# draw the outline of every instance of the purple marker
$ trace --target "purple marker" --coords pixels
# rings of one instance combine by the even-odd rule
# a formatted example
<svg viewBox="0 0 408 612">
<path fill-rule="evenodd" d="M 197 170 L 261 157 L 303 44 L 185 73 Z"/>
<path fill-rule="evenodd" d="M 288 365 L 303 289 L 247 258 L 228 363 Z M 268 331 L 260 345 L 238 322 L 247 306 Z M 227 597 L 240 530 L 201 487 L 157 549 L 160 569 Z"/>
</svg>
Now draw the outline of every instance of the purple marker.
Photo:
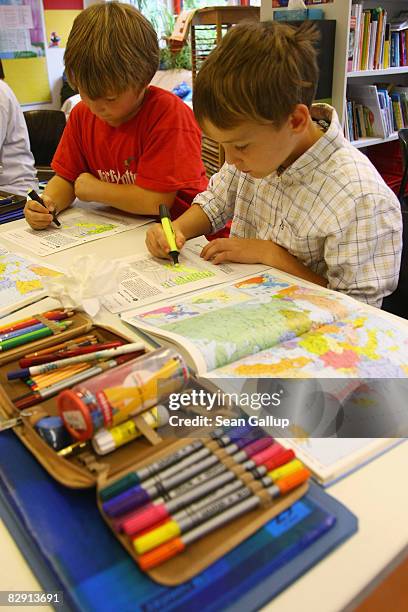
<svg viewBox="0 0 408 612">
<path fill-rule="evenodd" d="M 247 434 L 251 433 L 252 431 L 257 429 L 247 423 L 246 425 L 242 426 L 231 427 L 226 431 L 222 428 L 218 428 L 213 432 L 211 433 L 211 437 L 215 439 L 221 439 L 225 436 L 230 438 L 231 440 L 234 438 L 243 437 Z"/>
<path fill-rule="evenodd" d="M 185 469 L 176 473 L 169 477 L 157 480 L 155 484 L 150 484 L 148 480 L 141 486 L 135 486 L 116 497 L 105 502 L 102 506 L 105 513 L 111 517 L 116 517 L 150 502 L 157 497 L 163 496 L 170 490 L 185 481 L 199 474 L 220 461 L 216 455 L 211 454 L 204 459 L 193 464 Z"/>
</svg>

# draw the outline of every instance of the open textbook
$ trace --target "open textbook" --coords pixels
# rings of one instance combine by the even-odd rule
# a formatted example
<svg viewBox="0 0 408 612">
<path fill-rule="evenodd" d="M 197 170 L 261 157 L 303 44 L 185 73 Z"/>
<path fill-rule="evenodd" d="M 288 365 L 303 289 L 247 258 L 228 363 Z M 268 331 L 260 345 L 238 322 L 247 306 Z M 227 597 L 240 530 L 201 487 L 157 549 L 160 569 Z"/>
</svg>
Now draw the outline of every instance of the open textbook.
<svg viewBox="0 0 408 612">
<path fill-rule="evenodd" d="M 25 256 L 9 252 L 7 249 L 0 247 L 0 318 L 14 311 L 37 301 L 45 296 L 45 292 L 43 288 L 43 279 L 60 275 L 63 273 L 53 266 L 45 265 Z"/>
<path fill-rule="evenodd" d="M 404 440 L 396 438 L 294 438 L 284 439 L 280 438 L 279 442 L 285 446 L 294 450 L 296 455 L 311 471 L 315 479 L 324 486 L 328 486 L 362 466 Z"/>
<path fill-rule="evenodd" d="M 41 231 L 32 230 L 28 225 L 2 233 L 2 237 L 33 252 L 38 255 L 45 256 L 92 241 L 110 236 L 139 227 L 151 222 L 151 218 L 120 213 L 114 209 L 97 203 L 87 203 L 76 201 L 73 206 L 62 212 L 59 218 L 61 225 L 60 229 L 52 225 Z"/>
<path fill-rule="evenodd" d="M 210 377 L 299 377 L 396 378 L 408 376 L 408 323 L 365 305 L 340 293 L 301 282 L 294 284 L 269 270 L 243 280 L 231 282 L 150 308 L 140 308 L 124 313 L 121 319 L 147 333 L 177 345 L 197 375 Z"/>
<path fill-rule="evenodd" d="M 278 408 L 263 409 L 263 414 L 288 419 L 287 429 L 266 425 L 269 434 L 278 436 L 284 445 L 292 447 L 320 482 L 327 484 L 354 469 L 398 442 L 398 436 L 405 436 L 408 430 L 406 399 L 408 388 L 408 323 L 336 292 L 307 283 L 291 281 L 269 270 L 243 280 L 232 282 L 148 308 L 140 308 L 124 313 L 121 319 L 162 342 L 175 344 L 195 373 L 225 392 L 240 395 L 267 392 L 271 397 L 274 392 L 282 394 L 283 400 Z M 251 409 L 240 404 L 240 408 L 250 416 Z"/>
<path fill-rule="evenodd" d="M 118 261 L 124 269 L 119 289 L 116 293 L 103 296 L 103 305 L 112 313 L 117 313 L 132 309 L 136 306 L 143 306 L 188 293 L 199 289 L 211 287 L 227 281 L 243 278 L 251 274 L 258 274 L 268 268 L 260 264 L 253 265 L 228 263 L 215 265 L 199 257 L 204 246 L 209 243 L 204 238 L 200 237 L 187 242 L 180 254 L 178 267 L 169 260 L 155 258 L 148 253 L 119 259 Z"/>
</svg>

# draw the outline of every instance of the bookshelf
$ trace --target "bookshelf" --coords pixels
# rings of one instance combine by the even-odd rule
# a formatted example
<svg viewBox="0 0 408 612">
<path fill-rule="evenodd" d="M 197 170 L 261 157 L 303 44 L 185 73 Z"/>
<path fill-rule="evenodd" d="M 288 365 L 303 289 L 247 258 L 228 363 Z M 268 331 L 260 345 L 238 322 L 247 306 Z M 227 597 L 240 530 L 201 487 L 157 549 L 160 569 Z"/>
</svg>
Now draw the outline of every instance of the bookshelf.
<svg viewBox="0 0 408 612">
<path fill-rule="evenodd" d="M 322 8 L 325 14 L 325 19 L 332 19 L 336 21 L 335 47 L 333 69 L 332 102 L 337 111 L 340 120 L 344 126 L 346 111 L 346 93 L 348 84 L 359 85 L 371 85 L 375 83 L 392 83 L 396 85 L 408 86 L 408 66 L 392 67 L 386 69 L 372 70 L 363 70 L 348 72 L 347 66 L 350 18 L 352 0 L 333 0 L 333 2 L 319 5 L 314 4 L 313 7 Z M 364 8 L 371 9 L 380 6 L 386 10 L 389 18 L 396 16 L 400 11 L 408 10 L 408 2 L 404 0 L 364 0 Z M 393 132 L 387 138 L 370 137 L 352 141 L 353 146 L 362 148 L 398 139 L 398 132 Z M 284 8 L 274 9 L 270 0 L 262 0 L 261 7 L 261 20 L 273 19 L 273 15 L 276 10 L 285 10 Z"/>
</svg>

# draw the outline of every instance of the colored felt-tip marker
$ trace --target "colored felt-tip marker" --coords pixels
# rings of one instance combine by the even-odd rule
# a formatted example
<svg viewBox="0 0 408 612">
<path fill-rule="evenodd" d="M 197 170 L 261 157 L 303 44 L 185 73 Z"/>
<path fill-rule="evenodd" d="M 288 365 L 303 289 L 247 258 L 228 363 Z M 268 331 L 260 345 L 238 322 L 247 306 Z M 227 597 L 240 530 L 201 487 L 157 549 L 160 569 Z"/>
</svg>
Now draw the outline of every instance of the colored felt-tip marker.
<svg viewBox="0 0 408 612">
<path fill-rule="evenodd" d="M 61 223 L 58 220 L 55 211 L 49 211 L 47 207 L 44 203 L 41 197 L 37 194 L 35 190 L 32 190 L 28 192 L 28 194 L 29 198 L 37 202 L 45 208 L 46 208 L 48 212 L 52 215 L 53 221 L 53 222 L 57 227 L 61 227 Z"/>
<path fill-rule="evenodd" d="M 157 498 L 150 504 L 146 505 L 126 518 L 121 526 L 124 532 L 128 535 L 132 535 L 150 528 L 161 521 L 166 518 L 171 518 L 172 514 L 181 510 L 185 507 L 190 505 L 197 500 L 209 494 L 236 479 L 235 475 L 231 470 L 227 470 L 223 464 L 219 463 L 172 490 L 167 493 L 165 497 Z"/>
<path fill-rule="evenodd" d="M 178 463 L 183 459 L 201 449 L 205 445 L 199 440 L 197 440 L 183 447 L 161 459 L 142 468 L 135 472 L 131 472 L 100 491 L 100 497 L 102 501 L 107 501 L 123 493 L 134 486 L 167 468 Z"/>
<path fill-rule="evenodd" d="M 42 374 L 69 366 L 74 364 L 100 360 L 131 353 L 139 353 L 144 352 L 145 349 L 144 344 L 139 342 L 122 345 L 116 348 L 109 349 L 71 357 L 44 364 L 18 370 L 11 371 L 7 375 L 8 380 L 18 379 L 20 378 L 24 379 L 34 375 Z"/>
<path fill-rule="evenodd" d="M 253 495 L 221 512 L 178 537 L 177 536 L 145 553 L 138 558 L 138 563 L 142 570 L 148 570 L 161 564 L 178 554 L 184 551 L 188 545 L 219 528 L 228 522 L 258 507 L 261 502 L 261 498 L 257 495 Z M 293 489 L 299 486 L 308 480 L 310 473 L 307 469 L 303 469 L 289 476 L 266 490 L 272 500 L 278 498 Z"/>
<path fill-rule="evenodd" d="M 0 199 L 0 205 L 5 205 L 14 203 L 11 197 L 5 197 L 7 198 Z"/>
<path fill-rule="evenodd" d="M 170 248 L 169 255 L 172 257 L 174 265 L 178 265 L 179 250 L 176 245 L 175 234 L 172 225 L 169 211 L 166 206 L 162 204 L 159 208 L 161 224 L 168 244 Z"/>
<path fill-rule="evenodd" d="M 156 482 L 149 480 L 145 481 L 142 486 L 133 487 L 120 495 L 108 501 L 103 503 L 103 509 L 106 514 L 111 517 L 115 517 L 142 506 L 149 503 L 156 498 L 165 494 L 173 488 L 195 476 L 209 468 L 219 461 L 216 455 L 209 454 L 209 450 L 205 448 L 194 454 L 197 462 L 185 467 L 180 467 L 180 471 L 170 476 L 163 472 Z"/>
</svg>

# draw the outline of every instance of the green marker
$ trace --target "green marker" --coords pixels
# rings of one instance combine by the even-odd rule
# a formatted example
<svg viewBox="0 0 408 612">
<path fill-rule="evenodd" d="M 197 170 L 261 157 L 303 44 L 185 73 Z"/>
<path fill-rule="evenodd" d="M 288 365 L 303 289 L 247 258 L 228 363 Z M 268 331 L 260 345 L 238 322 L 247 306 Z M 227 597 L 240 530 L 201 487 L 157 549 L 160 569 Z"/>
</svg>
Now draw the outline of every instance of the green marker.
<svg viewBox="0 0 408 612">
<path fill-rule="evenodd" d="M 6 351 L 11 349 L 42 338 L 53 335 L 53 330 L 48 327 L 44 327 L 44 328 L 6 340 L 0 343 L 0 352 Z M 63 331 L 72 324 L 72 321 L 69 321 L 61 323 L 56 323 L 61 329 Z"/>
<path fill-rule="evenodd" d="M 165 205 L 161 204 L 159 208 L 161 223 L 166 239 L 170 248 L 170 252 L 169 253 L 173 260 L 174 265 L 178 266 L 179 264 L 178 260 L 179 252 L 176 243 L 175 238 L 175 234 L 172 225 L 170 217 L 170 213 Z"/>
</svg>

